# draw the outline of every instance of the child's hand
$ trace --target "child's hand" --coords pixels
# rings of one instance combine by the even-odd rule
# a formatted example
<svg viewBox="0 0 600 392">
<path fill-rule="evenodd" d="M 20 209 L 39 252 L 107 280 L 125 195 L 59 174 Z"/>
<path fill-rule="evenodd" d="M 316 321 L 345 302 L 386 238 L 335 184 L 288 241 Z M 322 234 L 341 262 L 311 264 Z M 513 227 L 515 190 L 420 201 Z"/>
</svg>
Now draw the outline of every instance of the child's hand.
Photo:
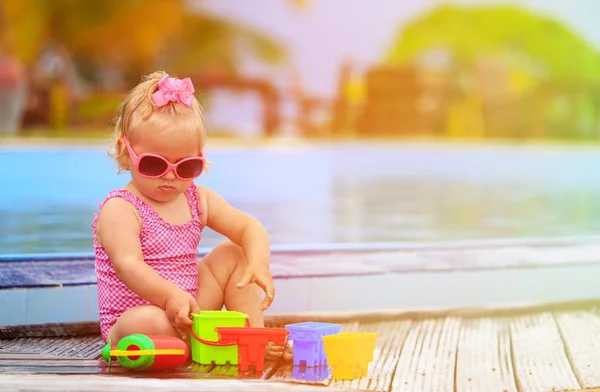
<svg viewBox="0 0 600 392">
<path fill-rule="evenodd" d="M 249 264 L 243 277 L 237 285 L 238 288 L 243 288 L 252 283 L 256 284 L 267 294 L 261 305 L 263 311 L 267 310 L 273 301 L 274 297 L 274 288 L 272 276 L 268 266 L 260 265 L 255 265 Z"/>
<path fill-rule="evenodd" d="M 194 297 L 187 293 L 181 290 L 172 296 L 166 303 L 165 310 L 168 318 L 171 324 L 176 331 L 184 340 L 188 337 L 189 329 L 192 325 L 192 321 L 189 316 L 190 312 L 195 313 L 200 313 L 200 309 Z"/>
<path fill-rule="evenodd" d="M 284 362 L 291 363 L 293 359 L 293 351 L 288 342 L 285 346 L 278 346 L 271 342 L 265 347 L 265 359 L 272 360 L 283 360 Z"/>
</svg>

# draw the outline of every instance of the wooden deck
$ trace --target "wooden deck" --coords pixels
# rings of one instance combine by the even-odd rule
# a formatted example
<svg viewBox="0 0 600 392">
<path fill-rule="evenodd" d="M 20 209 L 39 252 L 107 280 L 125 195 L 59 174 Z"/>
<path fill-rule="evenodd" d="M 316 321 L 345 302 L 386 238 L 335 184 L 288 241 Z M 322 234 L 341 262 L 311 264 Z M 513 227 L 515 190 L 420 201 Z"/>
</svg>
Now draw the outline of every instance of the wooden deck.
<svg viewBox="0 0 600 392">
<path fill-rule="evenodd" d="M 329 368 L 295 368 L 291 365 L 269 362 L 262 374 L 239 374 L 235 366 L 202 366 L 192 363 L 179 371 L 156 374 L 145 374 L 129 371 L 114 365 L 110 370 L 99 355 L 103 345 L 92 324 L 92 335 L 68 337 L 23 337 L 7 338 L 10 331 L 4 328 L 0 333 L 0 383 L 3 391 L 94 391 L 144 389 L 151 391 L 192 391 L 224 390 L 256 391 L 349 390 L 378 391 L 483 391 L 488 392 L 600 390 L 600 371 L 600 301 L 501 309 L 441 311 L 352 315 L 273 317 L 268 322 L 272 326 L 309 319 L 343 322 L 343 331 L 366 331 L 379 333 L 376 350 L 369 376 L 351 381 L 332 380 Z M 55 327 L 50 335 L 82 334 L 85 328 L 71 329 Z M 36 336 L 39 332 L 12 329 L 23 336 Z"/>
</svg>

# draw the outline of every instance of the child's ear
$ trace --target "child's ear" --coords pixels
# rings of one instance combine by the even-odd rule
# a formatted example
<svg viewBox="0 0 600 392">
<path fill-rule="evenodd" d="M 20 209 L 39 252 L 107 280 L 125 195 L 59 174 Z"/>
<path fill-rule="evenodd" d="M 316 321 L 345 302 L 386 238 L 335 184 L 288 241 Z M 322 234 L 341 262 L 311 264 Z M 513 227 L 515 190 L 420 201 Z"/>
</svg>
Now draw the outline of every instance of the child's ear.
<svg viewBox="0 0 600 392">
<path fill-rule="evenodd" d="M 123 139 L 122 138 L 117 141 L 117 148 L 118 156 L 120 157 L 119 162 L 119 163 L 123 170 L 130 170 L 130 167 L 131 159 L 127 150 L 127 148 Z"/>
</svg>

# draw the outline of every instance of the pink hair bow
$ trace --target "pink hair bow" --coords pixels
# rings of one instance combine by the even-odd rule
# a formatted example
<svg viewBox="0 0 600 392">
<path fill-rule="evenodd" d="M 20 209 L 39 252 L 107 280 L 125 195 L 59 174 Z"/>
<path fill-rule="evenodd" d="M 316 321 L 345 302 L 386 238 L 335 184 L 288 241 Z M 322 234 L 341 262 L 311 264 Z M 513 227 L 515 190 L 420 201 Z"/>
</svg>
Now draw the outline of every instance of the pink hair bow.
<svg viewBox="0 0 600 392">
<path fill-rule="evenodd" d="M 174 78 L 166 74 L 158 83 L 158 90 L 152 94 L 152 99 L 155 105 L 159 108 L 171 102 L 176 102 L 187 108 L 189 108 L 194 99 L 193 94 L 195 90 L 190 78 L 180 79 Z"/>
</svg>

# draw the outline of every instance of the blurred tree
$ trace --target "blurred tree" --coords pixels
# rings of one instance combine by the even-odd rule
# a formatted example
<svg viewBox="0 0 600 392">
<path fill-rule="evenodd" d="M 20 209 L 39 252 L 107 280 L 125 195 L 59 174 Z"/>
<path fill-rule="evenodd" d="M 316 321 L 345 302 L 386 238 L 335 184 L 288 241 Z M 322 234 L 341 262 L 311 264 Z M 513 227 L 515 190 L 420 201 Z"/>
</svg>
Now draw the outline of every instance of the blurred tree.
<svg viewBox="0 0 600 392">
<path fill-rule="evenodd" d="M 456 68 L 464 70 L 470 68 L 477 59 L 485 57 L 498 59 L 511 68 L 526 69 L 539 78 L 550 78 L 568 81 L 595 82 L 600 80 L 600 56 L 597 50 L 560 21 L 513 6 L 484 6 L 464 7 L 456 5 L 444 5 L 436 8 L 425 15 L 403 26 L 385 60 L 387 64 L 405 63 L 416 59 L 429 50 L 444 50 L 450 53 Z"/>
<path fill-rule="evenodd" d="M 32 64 L 47 43 L 53 43 L 65 48 L 76 63 L 85 72 L 102 66 L 120 70 L 128 80 L 139 81 L 139 75 L 160 67 L 180 73 L 197 72 L 207 68 L 217 68 L 221 71 L 235 72 L 238 57 L 241 50 L 264 61 L 275 62 L 282 60 L 284 56 L 283 48 L 272 39 L 252 29 L 198 9 L 189 10 L 185 0 L 112 0 L 94 1 L 72 0 L 10 0 L 0 3 L 4 29 L 17 39 L 16 46 L 23 61 L 27 64 Z M 292 6 L 302 7 L 305 1 L 288 0 Z"/>
</svg>

